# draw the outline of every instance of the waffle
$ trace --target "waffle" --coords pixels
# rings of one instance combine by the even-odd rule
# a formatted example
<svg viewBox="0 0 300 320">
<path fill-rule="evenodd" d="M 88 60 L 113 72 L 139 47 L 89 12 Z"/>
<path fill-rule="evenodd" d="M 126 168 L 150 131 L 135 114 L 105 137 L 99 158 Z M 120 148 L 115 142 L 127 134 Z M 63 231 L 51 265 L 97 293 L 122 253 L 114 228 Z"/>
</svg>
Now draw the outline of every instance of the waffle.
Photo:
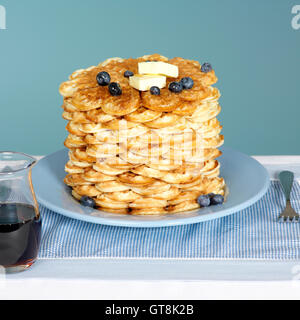
<svg viewBox="0 0 300 320">
<path fill-rule="evenodd" d="M 207 73 L 201 72 L 201 66 L 198 62 L 179 58 L 169 59 L 157 54 L 132 59 L 111 58 L 96 66 L 75 71 L 66 82 L 62 83 L 59 90 L 64 99 L 62 117 L 69 122 L 66 127 L 68 134 L 64 144 L 69 150 L 69 159 L 65 166 L 66 175 L 64 182 L 72 188 L 72 196 L 79 201 L 83 195 L 93 198 L 98 209 L 113 213 L 139 215 L 161 215 L 187 211 L 199 208 L 197 201 L 199 195 L 213 193 L 224 195 L 225 181 L 220 176 L 220 164 L 217 159 L 221 154 L 218 148 L 223 144 L 224 138 L 221 133 L 222 127 L 217 117 L 221 110 L 219 103 L 220 91 L 213 86 L 218 80 L 213 70 Z M 179 79 L 167 78 L 167 85 L 158 96 L 152 95 L 149 91 L 141 92 L 130 86 L 128 78 L 124 77 L 124 71 L 129 70 L 138 73 L 138 61 L 162 61 L 179 66 Z M 112 82 L 118 82 L 122 88 L 122 94 L 118 96 L 111 96 L 106 86 L 99 86 L 96 79 L 97 74 L 103 71 L 109 72 Z M 195 83 L 193 87 L 180 93 L 174 93 L 168 90 L 168 85 L 173 81 L 178 81 L 184 77 L 191 77 Z"/>
</svg>

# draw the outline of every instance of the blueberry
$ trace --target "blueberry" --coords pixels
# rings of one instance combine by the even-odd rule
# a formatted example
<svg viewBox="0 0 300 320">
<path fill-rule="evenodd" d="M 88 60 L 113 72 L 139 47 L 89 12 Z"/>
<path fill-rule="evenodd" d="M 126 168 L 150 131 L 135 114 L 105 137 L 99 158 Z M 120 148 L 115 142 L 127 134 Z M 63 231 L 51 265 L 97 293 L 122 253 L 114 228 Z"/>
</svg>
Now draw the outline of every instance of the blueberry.
<svg viewBox="0 0 300 320">
<path fill-rule="evenodd" d="M 223 203 L 224 201 L 224 197 L 222 195 L 218 194 L 214 195 L 211 199 L 211 204 L 214 205 L 219 205 Z"/>
<path fill-rule="evenodd" d="M 134 75 L 135 74 L 131 71 L 128 70 L 124 72 L 124 77 L 127 77 L 128 78 Z"/>
<path fill-rule="evenodd" d="M 210 199 L 214 196 L 215 196 L 215 193 L 209 193 L 208 196 Z"/>
<path fill-rule="evenodd" d="M 210 206 L 210 197 L 209 199 L 208 195 L 200 195 L 197 199 L 198 204 L 202 207 L 206 207 Z"/>
<path fill-rule="evenodd" d="M 182 92 L 183 88 L 182 83 L 178 82 L 171 82 L 169 86 L 169 89 L 171 92 L 178 93 Z"/>
<path fill-rule="evenodd" d="M 118 83 L 114 82 L 113 82 L 109 84 L 109 91 L 112 96 L 118 96 L 122 94 L 122 90 L 120 85 Z"/>
<path fill-rule="evenodd" d="M 97 81 L 100 86 L 106 86 L 110 83 L 111 79 L 109 74 L 106 72 L 104 71 L 97 74 Z"/>
<path fill-rule="evenodd" d="M 180 80 L 182 81 L 180 81 L 183 87 L 183 89 L 191 89 L 193 87 L 194 83 L 193 79 L 189 77 L 185 77 Z"/>
<path fill-rule="evenodd" d="M 150 93 L 153 95 L 160 95 L 160 88 L 159 88 L 156 86 L 152 86 L 150 89 Z"/>
<path fill-rule="evenodd" d="M 203 73 L 207 73 L 211 71 L 212 69 L 212 67 L 210 63 L 203 63 L 202 67 L 201 65 L 201 70 Z"/>
<path fill-rule="evenodd" d="M 85 206 L 89 207 L 94 208 L 96 204 L 94 199 L 87 196 L 82 196 L 80 202 L 83 206 Z"/>
</svg>

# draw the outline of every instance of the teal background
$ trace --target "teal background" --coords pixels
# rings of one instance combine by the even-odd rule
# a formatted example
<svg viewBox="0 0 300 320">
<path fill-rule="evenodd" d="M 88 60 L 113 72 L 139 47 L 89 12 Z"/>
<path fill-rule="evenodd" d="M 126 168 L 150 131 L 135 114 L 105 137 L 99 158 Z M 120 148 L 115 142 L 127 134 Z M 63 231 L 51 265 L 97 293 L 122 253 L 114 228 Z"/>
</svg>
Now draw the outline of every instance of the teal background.
<svg viewBox="0 0 300 320">
<path fill-rule="evenodd" d="M 62 100 L 58 92 L 58 87 L 74 70 L 96 64 L 110 56 L 133 57 L 156 52 L 170 57 L 177 56 L 211 62 L 219 78 L 218 86 L 222 92 L 222 113 L 219 119 L 223 122 L 226 145 L 250 154 L 300 154 L 299 131 L 300 107 L 300 32 L 291 28 L 291 8 L 300 1 L 278 0 L 193 0 L 188 1 L 176 0 L 125 0 L 104 1 L 100 0 L 53 0 L 49 1 L 31 0 L 0 0 L 0 4 L 5 6 L 7 11 L 7 30 L 0 30 L 0 148 L 21 151 L 33 154 L 47 154 L 62 148 L 66 135 L 65 128 L 66 122 L 60 117 Z"/>
</svg>

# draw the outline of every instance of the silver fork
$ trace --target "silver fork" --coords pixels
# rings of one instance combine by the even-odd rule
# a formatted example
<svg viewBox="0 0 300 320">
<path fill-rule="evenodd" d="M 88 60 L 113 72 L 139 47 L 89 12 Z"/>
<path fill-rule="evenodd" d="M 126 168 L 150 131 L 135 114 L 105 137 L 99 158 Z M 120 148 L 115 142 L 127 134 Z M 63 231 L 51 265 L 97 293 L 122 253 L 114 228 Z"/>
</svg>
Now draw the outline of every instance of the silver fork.
<svg viewBox="0 0 300 320">
<path fill-rule="evenodd" d="M 279 175 L 279 179 L 283 189 L 285 195 L 286 201 L 286 206 L 283 212 L 280 214 L 279 219 L 280 222 L 299 222 L 300 218 L 299 214 L 295 212 L 295 211 L 292 207 L 290 201 L 290 196 L 294 178 L 294 174 L 292 172 L 288 171 L 281 171 Z"/>
</svg>

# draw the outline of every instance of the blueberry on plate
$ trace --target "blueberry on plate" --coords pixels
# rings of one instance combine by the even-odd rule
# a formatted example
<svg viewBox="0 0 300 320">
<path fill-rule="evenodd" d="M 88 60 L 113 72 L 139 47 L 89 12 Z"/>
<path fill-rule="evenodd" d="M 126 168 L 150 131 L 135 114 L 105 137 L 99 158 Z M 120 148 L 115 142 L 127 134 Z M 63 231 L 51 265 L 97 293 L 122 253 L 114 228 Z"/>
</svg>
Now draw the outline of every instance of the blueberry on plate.
<svg viewBox="0 0 300 320">
<path fill-rule="evenodd" d="M 97 74 L 97 81 L 100 86 L 105 86 L 109 85 L 109 84 L 111 80 L 109 73 L 108 73 L 104 71 L 103 71 Z"/>
<path fill-rule="evenodd" d="M 134 75 L 135 74 L 131 71 L 128 70 L 124 72 L 124 77 L 127 77 L 128 78 Z"/>
<path fill-rule="evenodd" d="M 204 73 L 207 73 L 211 71 L 212 69 L 212 65 L 209 63 L 203 63 L 201 67 L 201 71 Z"/>
<path fill-rule="evenodd" d="M 84 206 L 94 208 L 96 204 L 94 199 L 87 196 L 82 196 L 80 200 L 80 203 Z"/>
<path fill-rule="evenodd" d="M 210 199 L 208 195 L 200 195 L 197 199 L 197 201 L 201 208 L 202 207 L 206 207 L 210 206 Z"/>
<path fill-rule="evenodd" d="M 215 193 L 209 193 L 208 196 L 210 199 L 214 196 L 215 196 Z"/>
<path fill-rule="evenodd" d="M 182 83 L 178 82 L 171 82 L 169 85 L 169 90 L 174 93 L 178 93 L 182 92 L 183 88 Z"/>
<path fill-rule="evenodd" d="M 193 87 L 194 83 L 193 79 L 189 77 L 185 77 L 180 80 L 182 81 L 180 81 L 183 87 L 183 89 L 191 89 Z"/>
<path fill-rule="evenodd" d="M 223 204 L 224 200 L 224 197 L 222 195 L 218 194 L 214 195 L 211 199 L 211 204 L 214 205 L 218 205 Z"/>
<path fill-rule="evenodd" d="M 153 95 L 160 95 L 160 88 L 156 86 L 152 86 L 150 89 L 150 93 Z"/>
<path fill-rule="evenodd" d="M 120 85 L 118 83 L 114 82 L 113 82 L 109 84 L 109 91 L 112 96 L 118 96 L 122 94 L 122 90 Z"/>
</svg>

